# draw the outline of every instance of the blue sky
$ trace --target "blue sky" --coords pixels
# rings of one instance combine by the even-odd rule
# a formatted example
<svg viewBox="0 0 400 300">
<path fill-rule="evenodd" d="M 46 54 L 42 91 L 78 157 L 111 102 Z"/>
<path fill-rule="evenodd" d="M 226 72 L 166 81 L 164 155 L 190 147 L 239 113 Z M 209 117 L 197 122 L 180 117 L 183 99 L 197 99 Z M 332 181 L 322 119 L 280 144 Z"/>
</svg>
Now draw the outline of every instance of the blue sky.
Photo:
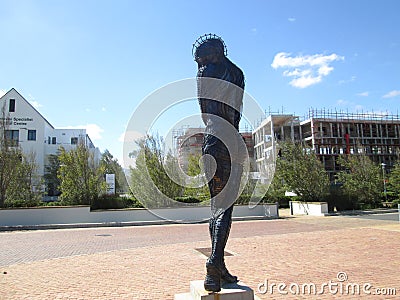
<svg viewBox="0 0 400 300">
<path fill-rule="evenodd" d="M 202 34 L 211 32 L 221 35 L 227 45 L 229 58 L 244 70 L 247 90 L 264 109 L 305 115 L 310 107 L 341 110 L 353 112 L 397 113 L 400 101 L 400 17 L 400 0 L 379 0 L 291 1 L 287 0 L 253 1 L 106 1 L 48 0 L 26 1 L 0 0 L 0 95 L 14 87 L 28 100 L 56 127 L 85 126 L 97 146 L 103 151 L 108 148 L 120 161 L 122 156 L 122 143 L 120 139 L 133 112 L 142 99 L 160 87 L 174 81 L 195 76 L 197 69 L 191 54 L 192 43 Z M 197 104 L 193 101 L 190 110 L 198 111 Z"/>
</svg>

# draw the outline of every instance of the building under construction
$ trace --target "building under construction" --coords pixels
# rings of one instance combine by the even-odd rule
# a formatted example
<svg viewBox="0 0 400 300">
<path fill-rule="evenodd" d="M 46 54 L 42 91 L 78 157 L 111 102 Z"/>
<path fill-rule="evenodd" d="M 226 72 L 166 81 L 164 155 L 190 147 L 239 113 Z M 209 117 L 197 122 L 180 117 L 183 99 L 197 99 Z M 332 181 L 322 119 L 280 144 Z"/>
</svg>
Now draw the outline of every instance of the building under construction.
<svg viewBox="0 0 400 300">
<path fill-rule="evenodd" d="M 189 157 L 195 155 L 201 155 L 204 136 L 204 128 L 198 128 L 184 127 L 174 132 L 174 136 L 175 140 L 174 145 L 177 150 L 177 154 L 179 163 L 183 170 L 186 171 L 188 170 L 188 165 Z M 250 160 L 250 170 L 255 169 L 254 156 L 254 145 L 252 136 L 252 132 L 246 132 L 240 132 L 246 146 Z"/>
<path fill-rule="evenodd" d="M 300 141 L 312 148 L 321 160 L 332 179 L 334 174 L 338 172 L 337 157 L 342 154 L 364 154 L 368 156 L 375 162 L 381 164 L 384 169 L 391 168 L 400 155 L 400 119 L 398 115 L 366 113 L 351 113 L 310 109 L 308 115 L 301 120 L 298 116 L 283 114 L 269 115 L 253 132 L 255 160 L 258 171 L 262 174 L 267 173 L 277 156 L 280 141 L 288 140 L 293 141 Z"/>
</svg>

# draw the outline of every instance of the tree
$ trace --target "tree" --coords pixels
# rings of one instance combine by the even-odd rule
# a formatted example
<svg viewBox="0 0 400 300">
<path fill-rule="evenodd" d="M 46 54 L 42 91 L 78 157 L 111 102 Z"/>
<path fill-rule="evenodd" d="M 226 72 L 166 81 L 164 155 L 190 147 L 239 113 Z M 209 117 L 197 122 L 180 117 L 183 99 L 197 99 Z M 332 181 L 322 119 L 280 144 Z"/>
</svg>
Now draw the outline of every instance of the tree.
<svg viewBox="0 0 400 300">
<path fill-rule="evenodd" d="M 21 150 L 17 147 L 11 147 L 13 146 L 7 135 L 8 130 L 9 126 L 10 118 L 5 112 L 5 105 L 1 108 L 0 121 L 0 207 L 3 207 L 8 193 L 9 188 L 12 183 L 17 172 L 16 166 L 18 166 L 22 158 L 22 154 Z"/>
<path fill-rule="evenodd" d="M 139 201 L 147 207 L 163 207 L 173 205 L 169 199 L 174 199 L 183 195 L 184 187 L 171 179 L 170 175 L 176 176 L 180 173 L 177 172 L 178 164 L 177 158 L 173 156 L 171 152 L 165 153 L 162 146 L 163 142 L 162 138 L 148 135 L 147 137 L 137 141 L 138 150 L 131 153 L 131 157 L 135 157 L 136 167 L 130 167 L 131 179 L 131 188 L 135 197 L 140 196 Z M 179 181 L 179 177 L 174 179 Z M 168 168 L 168 174 L 165 168 Z"/>
<path fill-rule="evenodd" d="M 15 170 L 10 183 L 9 187 L 7 191 L 7 201 L 11 201 L 15 200 L 23 202 L 31 203 L 29 206 L 38 204 L 36 203 L 41 200 L 42 190 L 42 181 L 40 177 L 37 172 L 38 168 L 35 157 L 35 153 L 31 153 L 27 155 L 21 155 L 19 161 L 14 165 Z"/>
<path fill-rule="evenodd" d="M 4 142 L 3 145 L 0 149 L 0 206 L 2 207 L 7 199 L 11 199 L 10 196 L 10 189 L 15 182 L 16 177 L 19 171 L 19 167 L 21 163 L 22 158 L 22 154 L 20 150 L 15 148 L 10 149 L 4 146 Z"/>
<path fill-rule="evenodd" d="M 71 204 L 77 204 L 88 205 L 106 191 L 106 184 L 104 178 L 104 168 L 95 162 L 93 154 L 83 143 L 79 143 L 75 149 L 67 151 L 61 146 L 59 155 L 60 167 L 58 172 L 58 176 L 61 182 L 60 186 L 61 196 L 60 195 L 61 201 Z"/>
<path fill-rule="evenodd" d="M 281 157 L 277 159 L 277 163 L 275 177 L 276 182 L 282 182 L 286 186 L 287 190 L 292 191 L 298 195 L 304 201 L 321 201 L 329 192 L 329 177 L 323 165 L 316 154 L 310 149 L 299 143 L 285 142 L 280 144 L 281 150 Z"/>
<path fill-rule="evenodd" d="M 290 197 L 285 195 L 285 192 L 289 189 L 282 178 L 282 176 L 278 176 L 275 172 L 275 174 L 269 187 L 268 188 L 264 197 L 264 200 L 269 203 L 274 203 L 278 202 L 279 203 L 279 207 L 285 208 L 289 207 L 289 201 L 296 199 L 297 198 Z"/>
<path fill-rule="evenodd" d="M 189 155 L 188 160 L 188 168 L 187 175 L 191 176 L 194 180 L 194 184 L 197 186 L 200 184 L 199 180 L 202 180 L 201 175 L 202 170 L 200 164 L 200 160 L 202 156 L 199 152 L 198 154 L 193 154 Z M 207 183 L 203 181 L 204 185 L 200 187 L 188 186 L 185 187 L 184 194 L 186 196 L 195 198 L 199 200 L 203 200 L 210 199 L 210 195 Z"/>
<path fill-rule="evenodd" d="M 24 205 L 23 201 L 36 201 L 40 199 L 41 193 L 41 182 L 37 172 L 37 166 L 35 162 L 35 154 L 31 153 L 27 155 L 23 154 L 17 140 L 10 139 L 10 131 L 9 127 L 11 119 L 9 115 L 5 113 L 5 105 L 2 106 L 0 116 L 0 207 L 4 206 L 6 202 L 10 204 L 14 201 L 19 201 L 20 205 Z"/>
<path fill-rule="evenodd" d="M 123 170 L 117 159 L 114 158 L 110 152 L 106 149 L 102 155 L 100 162 L 100 164 L 104 170 L 105 174 L 115 174 L 115 184 L 116 192 L 123 193 L 125 193 L 129 190 L 127 181 Z"/>
<path fill-rule="evenodd" d="M 59 154 L 55 155 L 56 154 L 51 154 L 47 156 L 47 160 L 48 162 L 45 166 L 45 172 L 44 177 L 46 188 L 47 194 L 50 196 L 58 196 L 60 193 L 59 188 L 60 184 L 60 180 L 58 176 L 58 172 L 60 167 Z"/>
<path fill-rule="evenodd" d="M 348 155 L 339 157 L 338 162 L 344 169 L 338 175 L 338 181 L 343 184 L 342 187 L 343 191 L 352 197 L 358 199 L 359 202 L 375 207 L 380 203 L 380 196 L 383 189 L 383 184 L 380 166 L 372 162 L 370 158 L 364 154 L 359 155 Z"/>
<path fill-rule="evenodd" d="M 393 195 L 396 199 L 400 200 L 400 161 L 398 161 L 395 165 L 393 169 L 391 171 L 388 178 L 387 191 L 389 193 Z"/>
<path fill-rule="evenodd" d="M 187 172 L 189 176 L 196 176 L 201 174 L 201 167 L 199 162 L 201 158 L 202 155 L 200 153 L 198 154 L 190 154 L 188 158 L 188 172 Z"/>
</svg>

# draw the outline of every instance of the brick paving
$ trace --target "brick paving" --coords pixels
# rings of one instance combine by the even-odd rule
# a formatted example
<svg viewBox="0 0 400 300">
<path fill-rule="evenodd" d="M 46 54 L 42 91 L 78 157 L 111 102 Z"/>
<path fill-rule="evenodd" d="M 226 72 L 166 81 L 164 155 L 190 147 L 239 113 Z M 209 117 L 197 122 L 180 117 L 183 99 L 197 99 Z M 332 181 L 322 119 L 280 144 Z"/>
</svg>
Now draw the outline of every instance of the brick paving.
<svg viewBox="0 0 400 300">
<path fill-rule="evenodd" d="M 177 225 L 75 229 L 8 232 L 0 233 L 0 299 L 173 299 L 175 293 L 188 292 L 190 280 L 203 279 L 205 258 L 195 248 L 209 247 L 207 224 Z M 340 217 L 284 217 L 283 219 L 271 220 L 234 222 L 227 248 L 234 255 L 226 258 L 227 266 L 244 282 L 255 290 L 257 296 L 262 299 L 330 299 L 334 298 L 355 299 L 398 299 L 400 294 L 400 223 L 396 222 Z M 320 292 L 323 283 L 338 283 L 337 272 L 345 272 L 348 278 L 343 284 L 352 283 L 361 285 L 368 283 L 372 285 L 370 291 L 375 292 L 377 288 L 396 288 L 397 296 L 366 295 L 361 291 L 360 295 L 344 295 L 339 291 L 334 296 L 326 286 L 322 295 L 292 295 L 288 285 L 314 283 Z M 276 287 L 271 295 L 271 284 L 285 283 L 287 295 L 281 295 Z M 258 293 L 259 283 L 268 283 L 269 289 L 266 294 Z"/>
</svg>

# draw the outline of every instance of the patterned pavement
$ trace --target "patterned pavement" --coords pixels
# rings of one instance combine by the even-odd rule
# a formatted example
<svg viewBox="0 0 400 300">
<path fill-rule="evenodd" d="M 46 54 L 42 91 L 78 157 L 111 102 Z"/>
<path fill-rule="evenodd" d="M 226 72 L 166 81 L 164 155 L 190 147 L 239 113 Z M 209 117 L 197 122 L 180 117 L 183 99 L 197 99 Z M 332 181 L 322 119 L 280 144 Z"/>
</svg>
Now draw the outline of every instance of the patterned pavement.
<svg viewBox="0 0 400 300">
<path fill-rule="evenodd" d="M 209 241 L 207 224 L 181 224 L 109 228 L 96 228 L 6 232 L 0 232 L 0 300 L 20 299 L 173 299 L 174 294 L 188 292 L 190 280 L 203 279 L 205 257 L 194 249 L 209 247 Z M 334 216 L 328 217 L 289 217 L 282 214 L 284 218 L 277 220 L 248 221 L 234 222 L 227 249 L 233 256 L 226 257 L 226 262 L 231 272 L 239 276 L 241 280 L 252 288 L 260 299 L 330 299 L 334 298 L 355 299 L 398 299 L 400 294 L 400 222 Z"/>
</svg>

